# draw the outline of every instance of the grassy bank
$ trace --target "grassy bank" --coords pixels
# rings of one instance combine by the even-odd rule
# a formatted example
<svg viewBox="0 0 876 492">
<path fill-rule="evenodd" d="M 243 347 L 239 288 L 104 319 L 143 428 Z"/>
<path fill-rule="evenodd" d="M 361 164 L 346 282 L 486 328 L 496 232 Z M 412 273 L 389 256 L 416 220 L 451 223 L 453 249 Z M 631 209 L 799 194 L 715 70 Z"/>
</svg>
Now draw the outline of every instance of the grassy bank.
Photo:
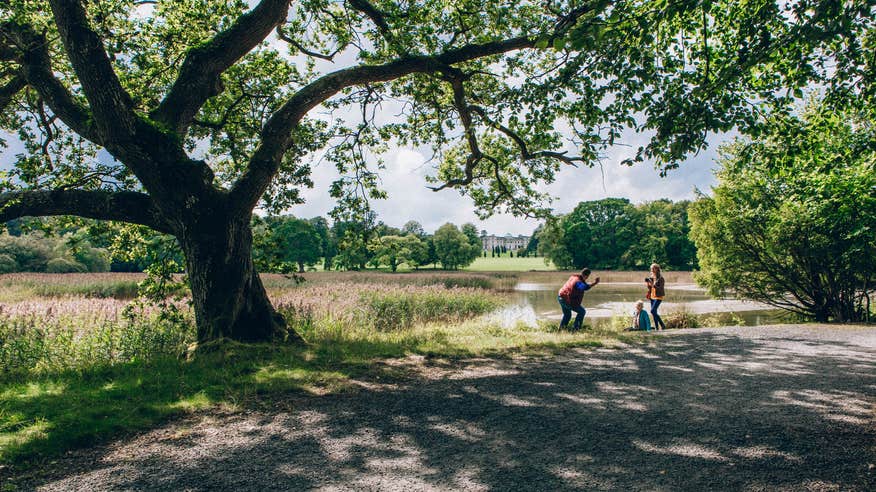
<svg viewBox="0 0 876 492">
<path fill-rule="evenodd" d="M 503 327 L 481 316 L 499 305 L 500 299 L 491 286 L 513 277 L 427 273 L 407 276 L 405 282 L 392 284 L 388 279 L 339 282 L 324 279 L 299 285 L 286 276 L 266 277 L 272 299 L 289 321 L 309 341 L 308 347 L 297 347 L 224 343 L 185 357 L 194 336 L 192 314 L 183 300 L 178 317 L 169 316 L 154 307 L 129 308 L 128 300 L 70 295 L 62 298 L 37 295 L 21 302 L 3 302 L 0 318 L 0 465 L 23 467 L 36 465 L 62 452 L 154 426 L 172 416 L 203 410 L 236 409 L 276 404 L 291 393 L 305 394 L 343 391 L 353 378 L 394 375 L 380 360 L 416 354 L 435 357 L 468 357 L 608 344 L 627 337 L 611 328 L 581 333 L 556 332 L 553 325 Z M 8 282 L 9 289 L 20 289 L 15 282 Z M 63 277 L 78 283 L 83 279 Z"/>
<path fill-rule="evenodd" d="M 499 257 L 489 257 L 479 257 L 469 266 L 464 269 L 468 271 L 485 272 L 514 271 L 554 271 L 557 269 L 551 264 L 546 264 L 544 257 L 521 257 L 523 258 L 505 256 Z"/>
</svg>

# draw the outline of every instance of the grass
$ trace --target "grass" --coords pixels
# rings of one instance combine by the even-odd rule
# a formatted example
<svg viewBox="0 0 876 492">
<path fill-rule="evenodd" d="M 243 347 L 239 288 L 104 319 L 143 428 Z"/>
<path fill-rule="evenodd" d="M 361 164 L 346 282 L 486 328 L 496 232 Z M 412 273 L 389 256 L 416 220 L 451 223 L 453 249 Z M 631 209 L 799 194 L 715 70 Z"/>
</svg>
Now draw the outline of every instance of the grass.
<svg viewBox="0 0 876 492">
<path fill-rule="evenodd" d="M 80 273 L 58 274 L 30 273 L 0 274 L 0 302 L 18 302 L 40 297 L 75 297 L 131 299 L 137 296 L 138 283 L 146 277 L 142 274 L 136 273 Z"/>
<path fill-rule="evenodd" d="M 171 417 L 204 410 L 234 410 L 268 405 L 293 393 L 318 394 L 345 390 L 351 378 L 380 374 L 390 369 L 374 363 L 381 359 L 402 357 L 413 354 L 447 357 L 493 356 L 524 352 L 541 352 L 576 346 L 603 346 L 631 336 L 610 331 L 572 333 L 554 331 L 553 326 L 504 328 L 476 321 L 454 324 L 428 324 L 400 330 L 384 331 L 349 327 L 343 324 L 313 326 L 303 332 L 311 344 L 303 348 L 285 346 L 224 344 L 190 360 L 164 355 L 145 361 L 135 361 L 107 367 L 45 373 L 22 380 L 7 380 L 0 385 L 0 462 L 23 468 L 38 465 L 67 450 L 94 444 L 110 438 L 152 427 Z"/>
<path fill-rule="evenodd" d="M 88 297 L 87 278 L 59 276 L 50 279 L 66 297 L 36 296 L 20 302 L 4 304 L 0 316 L 0 463 L 20 470 L 37 467 L 65 451 L 154 427 L 169 418 L 199 411 L 220 411 L 279 404 L 291 394 L 318 394 L 346 390 L 353 378 L 398 375 L 380 360 L 416 355 L 450 358 L 550 351 L 571 346 L 601 346 L 632 337 L 607 327 L 580 333 L 557 332 L 554 324 L 504 327 L 479 315 L 493 310 L 501 301 L 495 289 L 516 280 L 515 275 L 423 272 L 409 275 L 372 274 L 371 282 L 357 275 L 346 275 L 347 282 L 336 282 L 338 273 L 319 274 L 330 278 L 299 285 L 282 275 L 265 278 L 276 306 L 310 344 L 305 347 L 219 343 L 184 357 L 195 335 L 190 310 L 182 303 L 182 317 L 167 320 L 157 308 L 127 309 L 128 300 Z M 11 298 L 24 290 L 15 282 L 0 283 L 0 298 Z M 22 278 L 22 285 L 36 284 L 30 279 Z M 101 276 L 98 283 L 110 282 Z"/>
<path fill-rule="evenodd" d="M 17 381 L 6 381 L 0 387 L 0 463 L 36 464 L 66 450 L 99 442 L 109 437 L 150 427 L 171 416 L 216 407 L 236 408 L 258 399 L 261 395 L 283 393 L 293 390 L 313 391 L 317 387 L 331 389 L 350 376 L 355 368 L 332 362 L 330 367 L 313 355 L 291 347 L 227 345 L 221 349 L 189 361 L 174 357 L 160 356 L 148 361 L 127 363 L 111 367 L 53 373 Z"/>
<path fill-rule="evenodd" d="M 488 256 L 478 258 L 469 266 L 464 269 L 467 271 L 481 272 L 540 271 L 554 271 L 557 269 L 551 264 L 546 264 L 544 257 L 521 257 L 523 258 L 505 256 L 499 257 L 492 257 Z"/>
</svg>

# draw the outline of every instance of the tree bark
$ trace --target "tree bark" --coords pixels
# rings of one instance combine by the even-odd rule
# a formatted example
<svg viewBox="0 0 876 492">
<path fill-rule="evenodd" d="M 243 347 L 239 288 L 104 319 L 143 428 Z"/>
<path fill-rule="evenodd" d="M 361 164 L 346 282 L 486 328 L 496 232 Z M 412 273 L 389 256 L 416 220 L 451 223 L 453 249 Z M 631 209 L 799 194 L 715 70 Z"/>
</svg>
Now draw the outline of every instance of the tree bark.
<svg viewBox="0 0 876 492">
<path fill-rule="evenodd" d="M 285 320 L 272 306 L 252 260 L 252 234 L 248 216 L 225 221 L 218 217 L 211 217 L 205 225 L 202 220 L 192 227 L 187 227 L 179 239 L 185 254 L 197 326 L 197 341 L 204 342 L 225 338 L 243 342 L 280 342 L 303 343 L 301 336 L 288 326 Z"/>
</svg>

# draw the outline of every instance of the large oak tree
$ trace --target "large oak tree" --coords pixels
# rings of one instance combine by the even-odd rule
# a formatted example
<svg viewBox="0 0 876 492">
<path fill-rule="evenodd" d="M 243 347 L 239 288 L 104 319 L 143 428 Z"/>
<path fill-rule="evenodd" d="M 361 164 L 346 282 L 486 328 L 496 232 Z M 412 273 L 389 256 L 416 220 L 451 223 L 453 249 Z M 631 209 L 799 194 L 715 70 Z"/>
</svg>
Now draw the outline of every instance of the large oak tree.
<svg viewBox="0 0 876 492">
<path fill-rule="evenodd" d="M 544 212 L 538 184 L 552 181 L 560 166 L 597 164 L 601 151 L 634 130 L 650 137 L 649 144 L 631 150 L 627 164 L 649 159 L 665 170 L 704 146 L 706 131 L 752 127 L 769 107 L 781 107 L 799 95 L 791 90 L 816 80 L 838 94 L 859 91 L 860 82 L 872 80 L 872 1 L 583 0 L 502 2 L 495 0 L 263 0 L 258 2 L 191 0 L 138 2 L 127 0 L 5 0 L 0 9 L 0 124 L 26 148 L 6 166 L 0 221 L 22 216 L 71 215 L 139 224 L 175 236 L 185 254 L 200 341 L 228 337 L 239 340 L 297 340 L 270 303 L 252 263 L 250 219 L 255 206 L 280 210 L 299 200 L 298 189 L 309 184 L 310 165 L 315 158 L 334 161 L 342 178 L 329 190 L 347 212 L 360 211 L 365 197 L 382 196 L 378 189 L 379 153 L 387 144 L 431 146 L 439 162 L 432 189 L 456 188 L 469 195 L 484 216 L 500 209 L 520 214 Z"/>
</svg>

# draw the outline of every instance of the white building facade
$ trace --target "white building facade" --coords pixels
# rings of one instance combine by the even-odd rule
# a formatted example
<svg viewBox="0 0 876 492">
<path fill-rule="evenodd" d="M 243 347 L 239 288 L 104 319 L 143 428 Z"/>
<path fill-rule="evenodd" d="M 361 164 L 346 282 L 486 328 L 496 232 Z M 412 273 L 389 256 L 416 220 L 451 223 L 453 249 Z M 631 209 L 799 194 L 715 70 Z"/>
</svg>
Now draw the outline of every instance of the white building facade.
<svg viewBox="0 0 876 492">
<path fill-rule="evenodd" d="M 481 237 L 484 252 L 485 251 L 492 251 L 494 247 L 499 246 L 500 248 L 504 246 L 507 250 L 514 251 L 526 248 L 530 240 L 530 236 L 526 236 L 522 235 L 514 236 L 507 234 L 504 236 L 488 235 L 483 231 Z"/>
</svg>

